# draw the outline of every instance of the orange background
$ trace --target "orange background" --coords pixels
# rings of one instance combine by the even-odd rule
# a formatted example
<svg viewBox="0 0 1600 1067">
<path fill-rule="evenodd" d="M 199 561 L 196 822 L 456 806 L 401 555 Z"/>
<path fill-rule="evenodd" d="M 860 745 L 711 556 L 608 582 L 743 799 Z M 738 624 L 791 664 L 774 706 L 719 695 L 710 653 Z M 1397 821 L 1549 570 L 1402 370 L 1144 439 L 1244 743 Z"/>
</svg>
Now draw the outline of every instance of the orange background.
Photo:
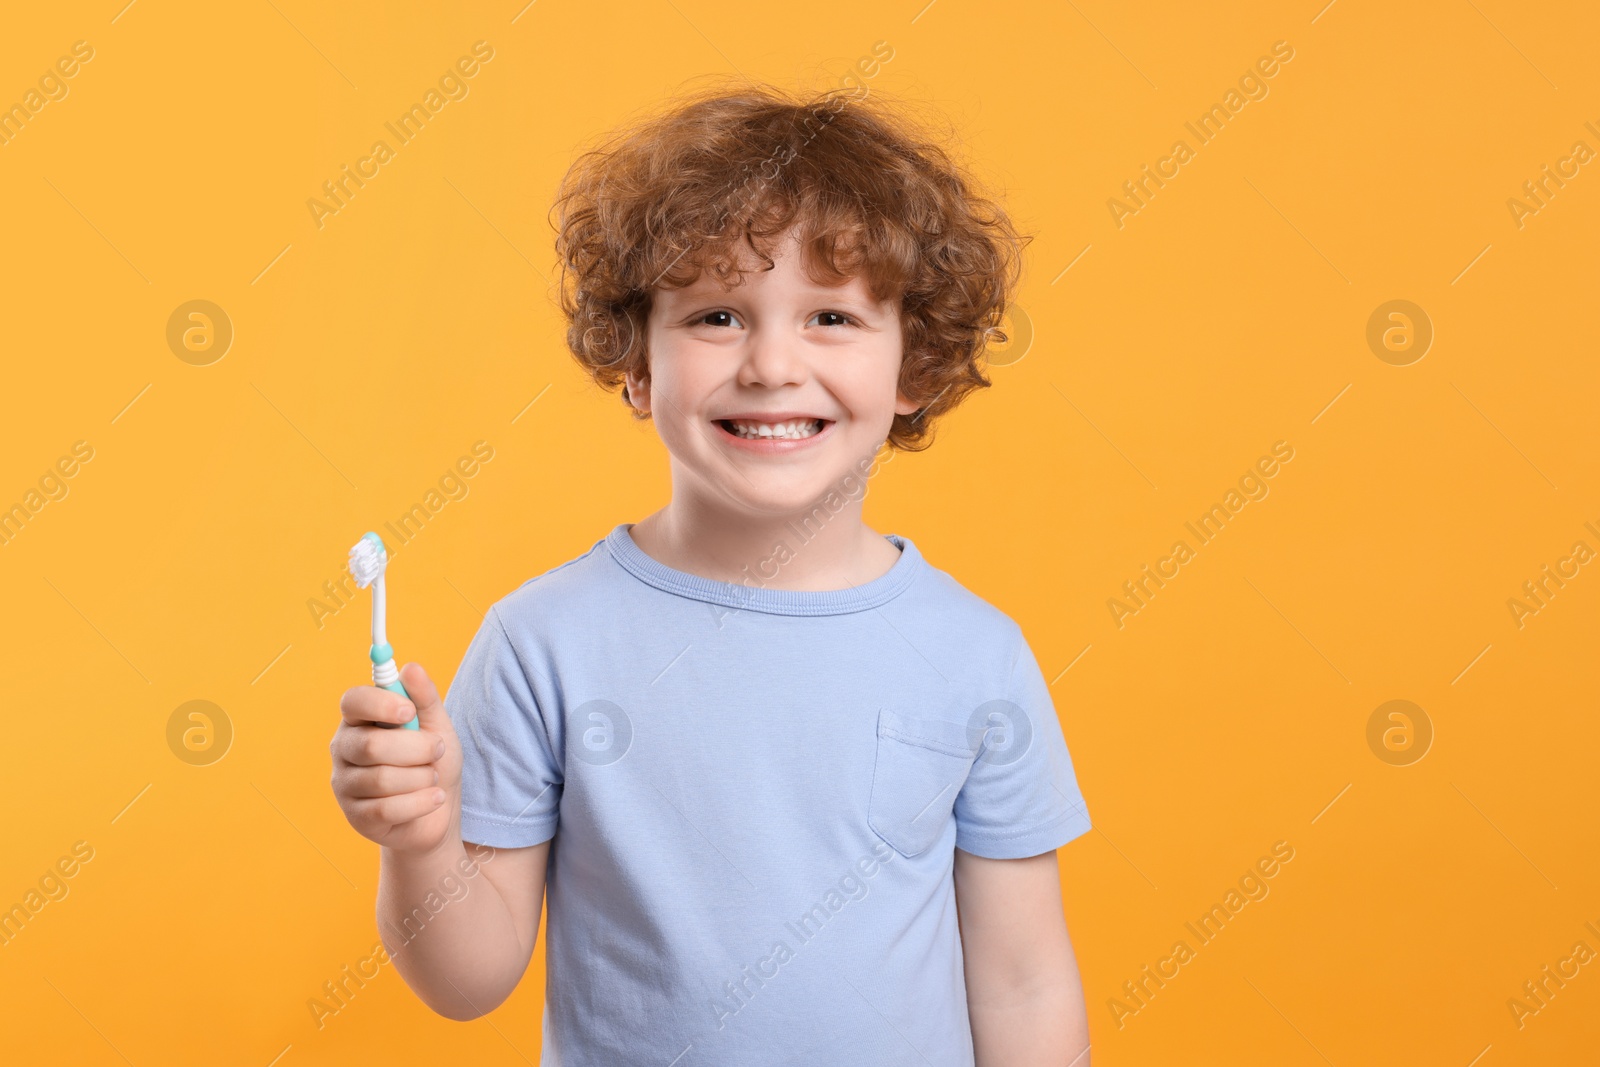
<svg viewBox="0 0 1600 1067">
<path fill-rule="evenodd" d="M 0 104 L 19 100 L 81 39 L 95 54 L 0 152 L 5 417 L 0 418 L 0 507 L 19 502 L 78 440 L 94 454 L 0 551 L 8 738 L 0 907 L 20 901 L 78 840 L 94 854 L 0 954 L 6 1046 L 28 1063 L 301 1063 L 537 1060 L 543 953 L 506 1006 L 464 1026 L 433 1015 L 388 967 L 319 1028 L 306 1002 L 373 949 L 377 849 L 349 829 L 330 792 L 328 744 L 343 688 L 366 680 L 367 597 L 317 625 L 307 607 L 360 533 L 408 510 L 480 439 L 495 455 L 393 560 L 390 625 L 396 649 L 448 680 L 489 603 L 668 499 L 660 442 L 582 377 L 563 347 L 546 210 L 573 152 L 696 75 L 734 73 L 811 89 L 834 85 L 882 40 L 894 51 L 865 84 L 947 115 L 965 157 L 1034 235 L 1020 305 L 1033 327 L 924 454 L 895 457 L 874 480 L 866 515 L 1020 621 L 1048 677 L 1097 829 L 1061 852 L 1067 910 L 1084 977 L 1096 1064 L 1567 1064 L 1593 1061 L 1600 1036 L 1600 965 L 1590 962 L 1521 1027 L 1506 1003 L 1583 941 L 1600 951 L 1595 760 L 1600 568 L 1589 562 L 1520 627 L 1506 603 L 1581 540 L 1599 550 L 1594 289 L 1600 178 L 1592 161 L 1521 225 L 1506 202 L 1600 127 L 1595 14 L 1587 5 L 1506 3 L 1169 5 L 827 2 L 763 11 L 721 0 L 364 5 L 105 2 L 8 13 L 0 45 Z M 481 39 L 495 56 L 339 213 L 316 226 L 305 204 Z M 1106 605 L 1279 440 L 1293 460 L 1120 629 Z M 1420 306 L 1435 330 L 1423 359 L 1397 367 L 1367 346 L 1368 317 L 1395 298 Z M 223 308 L 235 334 L 222 359 L 196 367 L 167 346 L 168 317 L 195 298 Z M 193 767 L 168 748 L 168 719 L 191 699 L 220 706 L 234 733 L 223 759 Z M 1391 699 L 1417 704 L 1434 735 L 1423 759 L 1393 766 L 1368 745 L 1368 719 Z M 1295 854 L 1209 946 L 1185 931 L 1279 840 Z M 1209 145 L 1184 130 L 1280 40 L 1295 53 Z M 1195 155 L 1119 229 L 1106 203 L 1182 137 Z M 1108 1002 L 1182 938 L 1196 956 L 1121 1025 Z"/>
</svg>

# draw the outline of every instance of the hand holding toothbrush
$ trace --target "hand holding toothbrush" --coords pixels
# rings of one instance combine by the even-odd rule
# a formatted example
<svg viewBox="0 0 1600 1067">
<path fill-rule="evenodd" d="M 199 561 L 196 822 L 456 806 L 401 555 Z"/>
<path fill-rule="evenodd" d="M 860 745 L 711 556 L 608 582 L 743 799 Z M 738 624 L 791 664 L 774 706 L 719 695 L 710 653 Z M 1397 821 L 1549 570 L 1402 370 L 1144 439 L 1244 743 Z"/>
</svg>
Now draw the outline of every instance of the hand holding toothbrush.
<svg viewBox="0 0 1600 1067">
<path fill-rule="evenodd" d="M 373 588 L 372 645 L 370 652 L 374 685 L 348 689 L 341 701 L 342 721 L 330 745 L 334 765 L 332 782 L 335 795 L 354 829 L 375 842 L 402 851 L 429 851 L 444 841 L 459 819 L 461 749 L 448 714 L 433 683 L 420 665 L 408 664 L 409 687 L 401 681 L 385 631 L 385 584 L 386 550 L 379 535 L 369 532 L 350 551 L 350 569 L 359 587 Z"/>
<path fill-rule="evenodd" d="M 408 663 L 404 672 L 410 697 L 371 685 L 353 687 L 344 693 L 340 703 L 342 718 L 330 745 L 333 761 L 332 783 L 334 794 L 352 827 L 369 840 L 400 852 L 429 853 L 459 834 L 460 790 L 462 762 L 461 745 L 436 687 L 420 664 Z M 415 732 L 393 728 L 409 721 L 421 723 Z"/>
</svg>

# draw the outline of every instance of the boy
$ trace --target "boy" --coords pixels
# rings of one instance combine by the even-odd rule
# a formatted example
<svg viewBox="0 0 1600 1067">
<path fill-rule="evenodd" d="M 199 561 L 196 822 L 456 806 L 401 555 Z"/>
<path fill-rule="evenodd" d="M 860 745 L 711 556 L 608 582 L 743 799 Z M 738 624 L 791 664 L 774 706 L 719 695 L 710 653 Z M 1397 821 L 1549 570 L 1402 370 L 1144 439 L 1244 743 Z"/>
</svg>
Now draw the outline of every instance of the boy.
<svg viewBox="0 0 1600 1067">
<path fill-rule="evenodd" d="M 881 447 L 924 448 L 932 422 L 985 380 L 977 362 L 1016 285 L 1021 243 L 1002 210 L 976 196 L 946 155 L 884 109 L 831 93 L 805 104 L 759 87 L 695 98 L 577 160 L 558 197 L 569 348 L 590 374 L 655 425 L 671 457 L 672 501 L 497 601 L 468 649 L 445 702 L 419 664 L 402 672 L 412 703 L 371 685 L 348 690 L 333 745 L 335 791 L 354 828 L 383 846 L 377 918 L 398 970 L 425 1003 L 454 1020 L 480 1017 L 510 995 L 530 960 L 548 890 L 548 982 L 542 1062 L 548 1065 L 946 1065 L 1087 1067 L 1088 1032 L 1080 980 L 1064 920 L 1055 850 L 1091 826 L 1044 678 L 1017 624 L 925 561 L 909 538 L 877 535 L 862 522 L 864 479 Z M 469 841 L 482 875 L 399 950 L 394 935 L 441 878 L 470 868 Z M 421 731 L 381 729 L 414 715 Z"/>
</svg>

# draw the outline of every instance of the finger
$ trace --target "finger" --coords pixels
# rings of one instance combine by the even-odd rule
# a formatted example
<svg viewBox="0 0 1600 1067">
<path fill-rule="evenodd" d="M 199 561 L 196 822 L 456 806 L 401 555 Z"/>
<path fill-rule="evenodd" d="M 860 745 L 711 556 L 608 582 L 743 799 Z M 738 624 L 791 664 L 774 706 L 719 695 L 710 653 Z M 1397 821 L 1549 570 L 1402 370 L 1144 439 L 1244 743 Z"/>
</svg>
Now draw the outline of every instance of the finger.
<svg viewBox="0 0 1600 1067">
<path fill-rule="evenodd" d="M 333 743 L 334 755 L 349 764 L 359 766 L 389 765 L 407 767 L 429 764 L 441 757 L 445 750 L 443 739 L 427 730 L 401 731 L 372 725 L 346 726 L 339 728 Z"/>
<path fill-rule="evenodd" d="M 402 695 L 374 686 L 355 686 L 345 692 L 339 703 L 344 722 L 354 726 L 377 722 L 395 725 L 400 725 L 410 720 L 414 713 L 413 705 Z"/>
<path fill-rule="evenodd" d="M 372 766 L 349 766 L 340 772 L 337 789 L 345 797 L 355 799 L 378 798 L 399 795 L 438 785 L 440 772 L 432 765 L 403 767 L 391 765 Z"/>
<path fill-rule="evenodd" d="M 352 817 L 392 827 L 426 815 L 436 810 L 442 805 L 445 795 L 443 790 L 434 786 L 400 795 L 353 801 L 348 808 Z"/>
<path fill-rule="evenodd" d="M 416 663 L 407 663 L 401 671 L 402 682 L 417 707 L 419 728 L 424 731 L 431 731 L 442 736 L 453 733 L 453 727 L 436 686 L 423 667 Z"/>
</svg>

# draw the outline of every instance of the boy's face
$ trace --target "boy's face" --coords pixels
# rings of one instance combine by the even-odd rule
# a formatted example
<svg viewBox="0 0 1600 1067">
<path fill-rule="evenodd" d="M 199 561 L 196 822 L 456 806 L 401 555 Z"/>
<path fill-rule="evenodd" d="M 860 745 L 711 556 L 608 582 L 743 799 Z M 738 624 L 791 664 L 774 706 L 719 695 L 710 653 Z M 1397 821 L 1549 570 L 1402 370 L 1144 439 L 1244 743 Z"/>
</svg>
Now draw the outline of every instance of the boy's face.
<svg viewBox="0 0 1600 1067">
<path fill-rule="evenodd" d="M 831 289 L 812 282 L 801 268 L 799 245 L 791 230 L 772 251 L 774 269 L 747 273 L 738 288 L 722 288 L 708 271 L 684 290 L 656 290 L 648 324 L 649 388 L 629 374 L 628 395 L 635 407 L 650 413 L 672 458 L 675 493 L 686 490 L 768 517 L 809 510 L 848 473 L 859 475 L 858 461 L 873 456 L 888 436 L 895 414 L 913 414 L 919 406 L 897 391 L 903 349 L 898 301 L 875 303 L 861 278 Z M 747 264 L 761 264 L 744 246 Z"/>
</svg>

